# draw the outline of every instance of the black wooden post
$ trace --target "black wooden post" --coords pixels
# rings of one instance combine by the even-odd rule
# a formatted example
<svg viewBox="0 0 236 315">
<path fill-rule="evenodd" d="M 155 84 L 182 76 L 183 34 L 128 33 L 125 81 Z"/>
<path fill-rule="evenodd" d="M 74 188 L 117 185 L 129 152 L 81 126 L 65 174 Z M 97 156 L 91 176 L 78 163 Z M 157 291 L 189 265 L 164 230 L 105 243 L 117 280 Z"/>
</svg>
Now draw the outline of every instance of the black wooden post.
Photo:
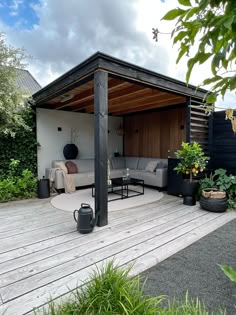
<svg viewBox="0 0 236 315">
<path fill-rule="evenodd" d="M 191 96 L 187 97 L 186 104 L 186 142 L 190 143 L 191 141 L 190 135 L 191 133 L 191 106 L 190 108 L 191 102 L 191 97 L 189 97 Z"/>
<path fill-rule="evenodd" d="M 108 207 L 107 203 L 108 199 L 107 194 L 107 179 L 108 141 L 108 80 L 108 76 L 106 72 L 100 70 L 94 73 L 94 103 L 95 125 L 94 131 L 95 133 L 94 137 L 95 139 L 95 214 L 98 215 L 99 213 L 97 225 L 99 226 L 103 226 L 108 224 Z"/>
</svg>

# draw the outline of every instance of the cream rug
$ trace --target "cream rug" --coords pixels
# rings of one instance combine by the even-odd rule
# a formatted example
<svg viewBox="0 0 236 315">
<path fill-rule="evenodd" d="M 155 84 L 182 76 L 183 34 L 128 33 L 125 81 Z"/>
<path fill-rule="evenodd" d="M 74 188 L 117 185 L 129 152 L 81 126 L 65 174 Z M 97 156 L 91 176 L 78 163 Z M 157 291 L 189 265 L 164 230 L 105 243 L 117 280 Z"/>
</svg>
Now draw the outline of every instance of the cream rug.
<svg viewBox="0 0 236 315">
<path fill-rule="evenodd" d="M 87 189 L 80 189 L 73 193 L 69 194 L 64 193 L 56 196 L 52 198 L 51 203 L 54 207 L 59 209 L 73 212 L 75 209 L 79 209 L 81 207 L 81 203 L 88 203 L 94 210 L 94 199 L 92 196 L 92 187 Z M 154 202 L 159 200 L 163 197 L 163 193 L 159 192 L 155 189 L 147 188 L 145 186 L 144 195 L 135 196 L 130 198 L 116 200 L 108 202 L 108 208 L 109 212 L 134 207 L 145 204 Z M 118 197 L 117 195 L 108 193 L 108 200 L 110 200 Z"/>
</svg>

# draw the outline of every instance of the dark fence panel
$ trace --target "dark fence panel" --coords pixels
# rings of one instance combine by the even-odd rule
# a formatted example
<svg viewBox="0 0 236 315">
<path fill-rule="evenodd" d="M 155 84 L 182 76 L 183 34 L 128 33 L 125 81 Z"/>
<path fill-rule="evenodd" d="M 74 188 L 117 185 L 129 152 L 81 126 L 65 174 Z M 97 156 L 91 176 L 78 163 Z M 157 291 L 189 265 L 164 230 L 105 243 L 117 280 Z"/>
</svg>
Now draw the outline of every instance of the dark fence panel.
<svg viewBox="0 0 236 315">
<path fill-rule="evenodd" d="M 214 169 L 218 168 L 222 168 L 226 169 L 230 173 L 236 175 L 236 134 L 232 131 L 231 122 L 230 120 L 225 120 L 225 111 L 222 111 L 213 113 L 213 120 L 212 124 L 213 132 L 211 151 L 211 167 Z"/>
</svg>

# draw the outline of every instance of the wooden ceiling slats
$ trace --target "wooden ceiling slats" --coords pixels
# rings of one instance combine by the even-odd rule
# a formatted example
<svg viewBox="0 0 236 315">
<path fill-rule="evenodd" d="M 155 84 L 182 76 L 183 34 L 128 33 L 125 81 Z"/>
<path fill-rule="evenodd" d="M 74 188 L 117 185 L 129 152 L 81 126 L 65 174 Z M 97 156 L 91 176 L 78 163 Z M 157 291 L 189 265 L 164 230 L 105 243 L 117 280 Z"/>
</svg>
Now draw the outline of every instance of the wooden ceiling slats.
<svg viewBox="0 0 236 315">
<path fill-rule="evenodd" d="M 166 107 L 168 106 L 180 104 L 185 102 L 186 100 L 184 96 L 183 98 L 179 98 L 173 99 L 172 100 L 162 101 L 159 103 L 158 102 L 154 104 L 148 105 L 150 104 L 145 104 L 142 106 L 133 108 L 129 108 L 112 113 L 118 116 L 125 115 L 123 114 L 128 114 L 134 112 L 144 111 L 153 109 L 157 108 Z"/>
<path fill-rule="evenodd" d="M 116 100 L 119 104 L 123 98 L 124 99 L 125 99 L 129 97 L 134 98 L 138 98 L 136 97 L 140 94 L 143 94 L 145 89 L 141 86 L 138 86 L 132 85 L 124 89 L 120 90 L 122 91 L 117 91 L 110 93 L 108 93 L 108 98 L 109 102 L 111 100 L 115 101 Z M 93 99 L 91 102 L 83 103 L 84 104 L 83 107 L 79 107 L 78 109 L 76 105 L 76 107 L 73 111 L 77 111 L 85 108 L 93 111 L 94 104 L 93 103 Z"/>
<path fill-rule="evenodd" d="M 153 90 L 149 89 L 142 89 L 132 93 L 120 96 L 115 97 L 117 98 L 112 98 L 112 100 L 109 96 L 108 104 L 109 110 L 115 108 L 120 108 L 123 106 L 128 105 L 132 106 L 132 104 L 136 105 L 137 104 L 143 103 L 144 100 L 150 100 L 154 99 L 156 100 L 158 96 L 164 95 L 168 95 L 167 93 Z M 94 108 L 93 104 L 89 105 L 91 106 L 86 107 L 86 111 L 89 112 L 93 112 Z"/>
<path fill-rule="evenodd" d="M 108 110 L 110 114 L 117 115 L 127 114 L 138 111 L 149 110 L 157 108 L 186 102 L 186 97 L 181 96 L 165 91 L 155 89 L 120 79 L 109 77 L 108 82 Z M 93 80 L 92 80 L 80 86 L 75 88 L 67 93 L 68 95 L 73 94 L 73 98 L 63 103 L 60 101 L 63 95 L 55 98 L 49 101 L 49 105 L 51 105 L 53 109 L 69 109 L 75 112 L 84 111 L 82 112 L 93 113 L 94 111 L 94 93 Z"/>
<path fill-rule="evenodd" d="M 94 91 L 93 85 L 92 83 L 92 87 L 90 82 L 89 82 L 83 86 L 88 86 L 88 88 L 86 89 L 84 88 L 82 92 L 76 95 L 72 99 L 62 103 L 59 103 L 61 101 L 59 100 L 58 102 L 59 104 L 55 106 L 54 109 L 60 109 L 64 108 L 68 106 L 73 106 L 81 103 L 87 100 L 92 100 L 93 103 Z M 110 91 L 118 89 L 118 88 L 121 89 L 125 86 L 130 85 L 130 83 L 120 80 L 111 79 L 109 82 L 109 87 Z M 74 91 L 75 93 L 76 88 L 69 93 L 67 94 L 73 94 Z"/>
<path fill-rule="evenodd" d="M 157 104 L 163 104 L 163 102 L 168 102 L 181 100 L 181 101 L 185 100 L 185 98 L 177 96 L 169 96 L 163 95 L 159 97 L 156 97 L 156 99 L 144 101 L 136 102 L 136 104 L 132 104 L 132 106 L 129 105 L 131 104 L 125 104 L 125 106 L 121 106 L 124 104 L 120 104 L 120 107 L 117 107 L 113 109 L 113 107 L 109 108 L 109 112 L 113 113 L 128 109 L 144 108 L 147 106 L 154 106 Z"/>
</svg>

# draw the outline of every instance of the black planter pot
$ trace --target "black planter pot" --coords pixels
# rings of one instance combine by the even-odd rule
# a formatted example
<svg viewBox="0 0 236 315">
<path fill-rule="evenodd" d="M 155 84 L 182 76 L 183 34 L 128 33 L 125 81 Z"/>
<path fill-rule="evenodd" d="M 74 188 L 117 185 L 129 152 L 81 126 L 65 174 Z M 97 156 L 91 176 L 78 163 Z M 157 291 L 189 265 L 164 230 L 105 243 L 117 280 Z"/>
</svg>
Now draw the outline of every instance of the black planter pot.
<svg viewBox="0 0 236 315">
<path fill-rule="evenodd" d="M 194 181 L 190 182 L 189 180 L 184 179 L 181 185 L 181 193 L 183 197 L 183 204 L 191 206 L 194 206 L 196 203 L 196 196 L 198 189 L 199 185 L 198 181 Z"/>
<path fill-rule="evenodd" d="M 69 160 L 70 159 L 76 159 L 78 155 L 78 149 L 76 145 L 74 144 L 69 144 L 65 145 L 65 146 L 63 150 L 63 152 L 65 159 Z"/>
<path fill-rule="evenodd" d="M 213 212 L 222 212 L 226 211 L 228 206 L 227 205 L 227 198 L 207 198 L 203 196 L 202 195 L 199 201 L 200 205 L 202 209 L 207 210 Z"/>
</svg>

